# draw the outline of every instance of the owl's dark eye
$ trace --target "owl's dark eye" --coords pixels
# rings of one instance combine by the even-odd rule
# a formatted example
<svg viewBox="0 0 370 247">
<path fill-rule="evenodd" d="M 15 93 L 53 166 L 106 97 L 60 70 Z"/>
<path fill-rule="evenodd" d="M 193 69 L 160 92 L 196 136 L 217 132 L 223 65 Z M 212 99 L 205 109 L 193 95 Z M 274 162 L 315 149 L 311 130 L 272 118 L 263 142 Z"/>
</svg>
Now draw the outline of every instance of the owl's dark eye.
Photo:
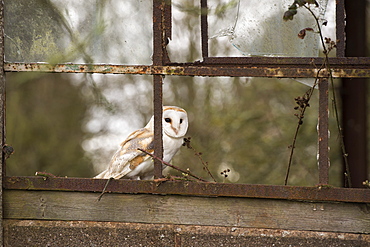
<svg viewBox="0 0 370 247">
<path fill-rule="evenodd" d="M 171 123 L 171 119 L 169 118 L 165 118 L 165 122 L 170 123 Z"/>
<path fill-rule="evenodd" d="M 180 124 L 182 124 L 183 120 L 184 119 L 180 119 Z"/>
</svg>

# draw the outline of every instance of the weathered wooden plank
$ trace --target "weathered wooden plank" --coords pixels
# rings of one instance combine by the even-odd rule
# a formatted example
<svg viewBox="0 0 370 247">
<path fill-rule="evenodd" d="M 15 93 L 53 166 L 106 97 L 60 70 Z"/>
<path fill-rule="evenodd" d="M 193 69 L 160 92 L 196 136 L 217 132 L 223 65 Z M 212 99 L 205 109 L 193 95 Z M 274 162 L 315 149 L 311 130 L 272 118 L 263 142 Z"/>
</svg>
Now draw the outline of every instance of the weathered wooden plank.
<svg viewBox="0 0 370 247">
<path fill-rule="evenodd" d="M 105 194 L 100 202 L 96 200 L 99 193 L 76 192 L 38 191 L 5 190 L 4 195 L 4 218 L 13 219 L 74 220 L 103 221 L 177 224 L 245 227 L 280 229 L 325 231 L 355 233 L 370 233 L 370 214 L 369 205 L 360 203 L 334 203 L 306 202 L 268 199 L 199 197 L 181 196 L 148 195 L 140 194 L 135 195 L 125 194 Z"/>
</svg>

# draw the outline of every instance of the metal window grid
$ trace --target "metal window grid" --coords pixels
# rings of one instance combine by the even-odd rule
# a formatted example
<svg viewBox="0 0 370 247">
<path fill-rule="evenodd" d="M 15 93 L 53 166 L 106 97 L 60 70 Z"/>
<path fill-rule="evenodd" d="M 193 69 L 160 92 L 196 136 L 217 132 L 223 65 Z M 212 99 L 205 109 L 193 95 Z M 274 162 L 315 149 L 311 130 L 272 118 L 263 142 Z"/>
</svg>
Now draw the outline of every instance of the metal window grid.
<svg viewBox="0 0 370 247">
<path fill-rule="evenodd" d="M 321 65 L 324 58 L 314 57 L 208 57 L 208 26 L 206 14 L 201 15 L 201 42 L 203 61 L 197 61 L 189 63 L 176 63 L 169 60 L 166 49 L 167 40 L 171 38 L 172 16 L 170 0 L 153 0 L 153 64 L 133 66 L 127 65 L 95 64 L 58 64 L 54 65 L 43 63 L 6 63 L 3 58 L 0 65 L 3 69 L 0 74 L 1 88 L 0 94 L 1 98 L 2 145 L 5 145 L 5 72 L 29 72 L 86 73 L 119 74 L 144 74 L 153 76 L 153 81 L 155 128 L 155 147 L 154 154 L 161 158 L 163 151 L 162 142 L 162 88 L 163 76 L 168 75 L 193 76 L 224 76 L 247 77 L 270 77 L 281 78 L 316 77 L 318 70 L 313 64 Z M 162 183 L 151 181 L 112 180 L 106 191 L 118 193 L 178 194 L 183 195 L 244 197 L 320 201 L 361 202 L 370 203 L 370 190 L 347 188 L 334 188 L 327 186 L 329 181 L 328 134 L 328 90 L 327 71 L 323 70 L 317 75 L 320 79 L 319 88 L 319 121 L 320 127 L 318 135 L 319 143 L 319 175 L 318 186 L 308 187 L 268 185 L 232 184 L 173 181 Z M 81 178 L 8 177 L 5 176 L 4 158 L 2 153 L 3 188 L 8 189 L 78 191 L 101 191 L 106 180 Z M 337 57 L 329 59 L 333 77 L 338 78 L 370 78 L 370 57 L 344 57 L 345 42 L 339 42 L 337 49 Z M 336 0 L 336 34 L 338 40 L 345 40 L 345 13 L 344 0 Z M 4 59 L 4 41 L 3 1 L 0 1 L 0 52 Z M 162 177 L 161 162 L 155 160 L 155 178 Z M 207 0 L 200 0 L 201 8 L 207 8 Z"/>
</svg>

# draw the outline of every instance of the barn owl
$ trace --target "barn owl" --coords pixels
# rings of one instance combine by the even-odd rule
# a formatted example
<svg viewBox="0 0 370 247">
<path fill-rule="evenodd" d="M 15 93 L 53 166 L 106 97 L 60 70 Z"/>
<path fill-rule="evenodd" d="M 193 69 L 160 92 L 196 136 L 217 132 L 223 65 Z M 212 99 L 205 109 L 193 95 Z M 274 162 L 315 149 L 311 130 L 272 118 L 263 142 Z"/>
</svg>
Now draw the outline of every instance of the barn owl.
<svg viewBox="0 0 370 247">
<path fill-rule="evenodd" d="M 126 140 L 121 143 L 120 147 L 113 156 L 108 166 L 108 168 L 93 178 L 109 179 L 111 178 L 118 179 L 122 178 L 144 180 L 150 179 L 153 177 L 154 165 L 151 157 L 138 149 L 139 148 L 145 150 L 150 153 L 153 153 L 154 149 L 153 138 L 154 140 L 154 115 L 145 127 L 130 134 Z M 188 119 L 186 111 L 184 109 L 174 106 L 164 106 L 163 109 L 162 125 L 163 131 L 163 159 L 165 162 L 169 162 L 183 144 L 183 138 L 187 131 L 188 127 Z"/>
</svg>

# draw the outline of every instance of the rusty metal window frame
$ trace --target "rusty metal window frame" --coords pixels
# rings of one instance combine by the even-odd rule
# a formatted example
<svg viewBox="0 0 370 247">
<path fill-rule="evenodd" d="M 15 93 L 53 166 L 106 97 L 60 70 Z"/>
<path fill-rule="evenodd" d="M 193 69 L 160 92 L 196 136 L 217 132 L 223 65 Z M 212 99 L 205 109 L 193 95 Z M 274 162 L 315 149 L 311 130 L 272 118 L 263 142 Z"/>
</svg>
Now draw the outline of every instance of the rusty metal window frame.
<svg viewBox="0 0 370 247">
<path fill-rule="evenodd" d="M 153 65 L 140 65 L 136 66 L 126 65 L 96 64 L 58 64 L 54 65 L 43 63 L 7 63 L 2 59 L 0 78 L 0 93 L 2 110 L 0 116 L 2 124 L 2 145 L 5 145 L 5 72 L 32 72 L 83 73 L 120 74 L 144 74 L 153 76 L 153 83 L 155 127 L 155 155 L 161 158 L 163 153 L 162 140 L 162 89 L 163 77 L 167 75 L 196 76 L 266 77 L 282 78 L 301 77 L 316 77 L 317 69 L 313 68 L 312 63 L 322 64 L 323 58 L 313 57 L 208 57 L 208 32 L 207 15 L 201 15 L 201 41 L 203 61 L 198 61 L 187 63 L 175 63 L 169 61 L 166 49 L 167 40 L 171 38 L 172 16 L 170 0 L 153 0 Z M 329 165 L 328 150 L 328 82 L 323 79 L 319 87 L 319 119 L 321 127 L 318 134 L 319 142 L 319 185 L 310 187 L 266 185 L 237 184 L 172 181 L 161 183 L 150 181 L 112 180 L 107 188 L 107 192 L 120 193 L 135 193 L 168 194 L 206 196 L 243 197 L 319 201 L 360 202 L 370 203 L 370 190 L 349 188 L 334 188 L 327 186 L 329 177 L 328 172 Z M 76 191 L 93 192 L 100 192 L 104 186 L 106 180 L 85 178 L 5 177 L 4 157 L 2 153 L 2 183 L 4 189 Z M 333 77 L 338 78 L 370 78 L 370 57 L 344 57 L 345 42 L 339 42 L 337 49 L 337 57 L 330 58 Z M 337 39 L 345 41 L 345 13 L 344 0 L 336 0 L 336 13 Z M 0 52 L 4 59 L 4 43 L 3 0 L 0 4 L 0 40 Z M 161 162 L 155 160 L 155 169 L 154 173 L 157 178 L 162 176 Z M 200 0 L 200 8 L 207 8 L 207 0 Z M 326 72 L 319 73 L 319 78 L 325 78 Z"/>
</svg>

